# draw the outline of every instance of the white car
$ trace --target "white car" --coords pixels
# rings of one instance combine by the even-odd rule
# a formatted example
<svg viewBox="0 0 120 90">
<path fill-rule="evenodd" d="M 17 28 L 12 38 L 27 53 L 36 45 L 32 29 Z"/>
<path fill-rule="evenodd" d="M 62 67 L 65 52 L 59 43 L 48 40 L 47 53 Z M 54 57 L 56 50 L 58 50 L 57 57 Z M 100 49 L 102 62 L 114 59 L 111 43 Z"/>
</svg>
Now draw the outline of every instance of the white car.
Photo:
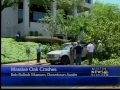
<svg viewBox="0 0 120 90">
<path fill-rule="evenodd" d="M 60 50 L 55 50 L 48 53 L 47 54 L 47 62 L 50 62 L 52 65 L 56 63 L 56 62 L 60 62 L 63 66 L 64 65 L 70 64 L 70 48 L 72 47 L 71 43 L 66 43 L 62 45 Z M 82 58 L 86 57 L 87 52 L 86 47 L 83 47 L 82 56 Z"/>
</svg>

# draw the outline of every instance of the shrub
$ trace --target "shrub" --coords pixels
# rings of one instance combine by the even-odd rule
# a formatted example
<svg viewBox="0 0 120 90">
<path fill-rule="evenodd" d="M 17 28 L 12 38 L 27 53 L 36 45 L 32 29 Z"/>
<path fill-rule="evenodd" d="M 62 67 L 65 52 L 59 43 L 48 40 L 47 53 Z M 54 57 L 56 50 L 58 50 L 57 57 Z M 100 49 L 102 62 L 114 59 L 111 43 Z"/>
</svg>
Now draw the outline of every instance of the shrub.
<svg viewBox="0 0 120 90">
<path fill-rule="evenodd" d="M 105 65 L 103 66 L 108 65 L 106 66 L 113 65 L 120 65 L 120 57 L 115 58 L 117 59 L 110 59 L 108 60 L 100 61 L 97 59 L 93 59 L 92 64 L 93 65 Z M 87 60 L 85 60 L 83 61 L 82 62 L 83 65 L 88 65 L 89 63 L 89 61 Z"/>
<path fill-rule="evenodd" d="M 40 35 L 39 34 L 38 31 L 35 31 L 34 34 L 36 36 Z"/>
<path fill-rule="evenodd" d="M 14 39 L 10 38 L 2 38 L 1 51 L 1 61 L 2 65 L 4 63 L 8 63 L 19 62 L 31 60 L 36 60 L 36 49 L 37 43 L 31 42 L 16 42 Z M 46 54 L 50 51 L 54 49 L 54 50 L 57 49 L 58 49 L 59 45 L 57 44 L 52 45 L 48 44 L 43 44 L 41 45 L 42 49 L 42 54 L 41 58 L 44 59 L 46 58 Z M 28 58 L 28 55 L 27 57 L 26 50 L 26 46 L 28 46 L 30 48 L 31 52 Z"/>
<path fill-rule="evenodd" d="M 29 32 L 30 36 L 33 36 L 35 34 L 33 33 L 35 32 L 31 31 Z"/>
</svg>

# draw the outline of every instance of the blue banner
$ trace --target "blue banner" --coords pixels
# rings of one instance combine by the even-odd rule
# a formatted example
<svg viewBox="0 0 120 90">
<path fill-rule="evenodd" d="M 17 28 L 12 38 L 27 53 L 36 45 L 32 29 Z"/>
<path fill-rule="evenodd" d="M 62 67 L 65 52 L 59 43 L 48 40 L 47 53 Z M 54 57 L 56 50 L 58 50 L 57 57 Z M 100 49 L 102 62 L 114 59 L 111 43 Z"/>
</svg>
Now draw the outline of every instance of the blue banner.
<svg viewBox="0 0 120 90">
<path fill-rule="evenodd" d="M 97 85 L 95 86 L 116 85 L 120 85 L 120 66 L 51 66 L 53 65 L 47 66 L 38 65 L 34 66 L 30 65 L 31 66 L 16 66 L 10 65 L 12 66 L 2 65 L 1 68 L 1 85 L 4 86 L 90 86 Z"/>
</svg>

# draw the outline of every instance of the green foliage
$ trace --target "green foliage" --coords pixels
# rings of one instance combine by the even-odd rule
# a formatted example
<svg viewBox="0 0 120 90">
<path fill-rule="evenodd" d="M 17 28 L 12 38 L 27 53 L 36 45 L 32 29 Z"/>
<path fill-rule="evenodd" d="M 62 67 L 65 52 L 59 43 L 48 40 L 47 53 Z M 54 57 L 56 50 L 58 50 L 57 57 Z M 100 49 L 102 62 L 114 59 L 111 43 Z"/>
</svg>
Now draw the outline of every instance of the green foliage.
<svg viewBox="0 0 120 90">
<path fill-rule="evenodd" d="M 2 38 L 2 43 L 1 48 L 2 46 L 1 53 L 2 58 L 1 62 L 4 63 L 12 62 L 23 61 L 21 60 L 25 61 L 29 59 L 28 58 L 26 55 L 25 50 L 26 45 L 30 46 L 31 48 L 31 52 L 36 52 L 34 50 L 34 46 L 36 46 L 35 43 L 28 42 L 24 43 L 26 42 L 18 42 L 14 41 L 14 39 L 9 38 L 5 39 L 7 38 Z M 31 60 L 36 58 L 35 53 L 31 53 L 30 58 L 29 56 L 30 60 Z"/>
<path fill-rule="evenodd" d="M 51 6 L 50 0 L 30 0 L 30 7 L 34 7 L 33 6 L 34 3 L 37 7 L 42 6 L 47 10 L 45 11 L 49 11 Z"/>
<path fill-rule="evenodd" d="M 83 7 L 81 6 L 81 2 L 85 2 L 85 0 L 57 0 L 57 7 L 60 9 L 64 10 L 66 14 L 72 14 L 74 5 L 78 8 L 78 11 L 81 11 Z"/>
<path fill-rule="evenodd" d="M 1 62 L 2 64 L 6 63 L 19 62 L 31 60 L 35 60 L 36 58 L 36 49 L 37 43 L 29 42 L 16 42 L 14 39 L 10 38 L 2 38 L 1 49 Z M 93 59 L 92 65 L 120 65 L 120 57 L 117 56 L 117 58 L 115 54 L 111 55 L 114 56 L 112 57 L 117 59 L 111 59 L 102 61 L 98 61 L 98 59 Z M 42 49 L 42 58 L 46 59 L 44 58 L 46 58 L 46 53 L 53 50 L 57 50 L 61 47 L 59 45 L 54 43 L 53 45 L 49 44 L 43 44 L 41 45 Z M 30 52 L 29 58 L 27 55 L 25 49 L 26 51 L 26 47 L 29 47 L 31 51 L 31 54 Z M 82 61 L 82 65 L 88 65 L 88 60 L 84 60 L 86 61 Z"/>
<path fill-rule="evenodd" d="M 79 7 L 81 7 L 80 3 L 83 1 L 84 1 L 86 0 L 56 0 L 57 4 L 57 6 L 59 9 L 63 9 L 65 11 L 70 14 L 72 10 L 71 10 L 73 6 L 73 2 L 75 1 L 77 3 L 77 7 L 80 9 Z M 51 1 L 53 0 L 30 0 L 30 7 L 31 5 L 31 8 L 33 3 L 39 6 L 45 6 L 43 7 L 47 10 L 45 11 L 49 11 L 51 6 Z"/>
<path fill-rule="evenodd" d="M 114 56 L 111 54 L 117 55 L 113 57 L 119 56 L 120 42 L 120 10 L 119 8 L 113 5 L 107 4 L 102 4 L 96 3 L 91 10 L 91 13 L 86 13 L 80 14 L 80 15 L 76 17 L 68 15 L 67 18 L 68 19 L 61 19 L 63 20 L 62 23 L 60 23 L 64 28 L 64 29 L 68 36 L 70 36 L 77 39 L 78 36 L 82 37 L 82 41 L 87 42 L 91 40 L 95 45 L 96 46 L 98 45 L 97 41 L 100 39 L 105 46 L 104 58 L 111 58 Z"/>
<path fill-rule="evenodd" d="M 108 60 L 100 61 L 97 59 L 93 59 L 92 64 L 93 65 L 101 65 L 105 66 L 106 64 L 106 66 L 113 65 L 120 65 L 120 57 L 115 58 L 117 59 L 110 59 Z M 89 61 L 88 63 L 88 60 L 84 60 L 86 61 L 82 61 L 82 65 L 88 65 Z"/>
<path fill-rule="evenodd" d="M 120 10 L 117 6 L 109 4 L 103 4 L 97 3 L 91 8 L 91 12 L 81 13 L 81 14 L 77 16 L 73 16 L 67 15 L 65 19 L 64 16 L 64 14 L 60 13 L 58 14 L 59 18 L 59 20 L 58 18 L 59 23 L 64 31 L 65 33 L 66 31 L 68 38 L 69 36 L 71 37 L 76 39 L 76 40 L 81 38 L 82 41 L 87 42 L 91 40 L 95 45 L 96 47 L 98 43 L 96 42 L 100 39 L 105 46 L 104 58 L 108 59 L 109 58 L 117 58 L 117 56 L 120 56 L 120 36 Z"/>
<path fill-rule="evenodd" d="M 1 62 L 3 63 L 7 63 L 18 62 L 22 61 L 35 60 L 36 58 L 36 49 L 37 43 L 29 42 L 16 42 L 14 39 L 10 38 L 2 38 L 1 51 Z M 42 43 L 42 58 L 46 59 L 44 58 L 46 58 L 46 53 L 54 49 L 58 49 L 59 47 L 59 45 L 57 44 L 52 45 L 48 44 L 44 45 Z M 31 52 L 29 56 L 27 56 L 26 51 L 26 47 L 29 47 Z"/>
<path fill-rule="evenodd" d="M 1 11 L 5 9 L 4 8 L 10 7 L 15 4 L 17 4 L 21 1 L 19 0 L 1 0 Z"/>
<path fill-rule="evenodd" d="M 95 44 L 98 44 L 95 42 L 100 39 L 105 45 L 105 49 L 108 54 L 106 56 L 108 55 L 108 57 L 111 57 L 112 54 L 114 54 L 118 55 L 118 51 L 120 48 L 120 36 L 119 38 L 120 32 L 120 9 L 117 7 L 113 5 L 107 4 L 98 4 L 100 3 L 97 4 L 92 8 L 91 13 L 87 16 L 85 16 L 85 21 L 86 19 L 87 27 L 86 25 L 87 30 L 86 34 L 92 39 Z"/>
<path fill-rule="evenodd" d="M 94 5 L 91 10 L 91 13 L 87 12 L 88 13 L 83 13 L 78 16 L 74 17 L 76 16 L 67 15 L 65 19 L 65 16 L 63 10 L 58 10 L 56 14 L 57 20 L 57 25 L 59 25 L 63 31 L 62 32 L 66 34 L 67 34 L 68 37 L 71 37 L 76 40 L 81 38 L 81 40 L 85 42 L 92 40 L 96 47 L 98 45 L 97 41 L 100 39 L 105 46 L 105 50 L 106 50 L 104 54 L 106 54 L 103 56 L 107 58 L 106 59 L 111 57 L 111 54 L 115 54 L 119 56 L 120 42 L 120 9 L 114 5 L 108 4 L 100 4 L 98 3 Z M 52 32 L 54 33 L 56 31 L 52 28 L 54 27 L 51 27 Z M 48 19 L 48 21 L 52 21 L 52 19 Z M 52 24 L 51 22 L 50 26 L 52 26 Z M 53 16 L 52 18 L 54 18 Z M 80 38 L 78 38 L 79 36 Z"/>
</svg>

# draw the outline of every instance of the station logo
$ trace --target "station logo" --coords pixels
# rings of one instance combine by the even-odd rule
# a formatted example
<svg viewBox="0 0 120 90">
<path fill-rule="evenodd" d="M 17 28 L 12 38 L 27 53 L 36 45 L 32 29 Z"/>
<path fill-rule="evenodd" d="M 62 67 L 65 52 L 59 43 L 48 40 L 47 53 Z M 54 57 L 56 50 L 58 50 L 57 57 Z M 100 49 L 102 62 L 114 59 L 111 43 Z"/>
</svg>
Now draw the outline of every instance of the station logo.
<svg viewBox="0 0 120 90">
<path fill-rule="evenodd" d="M 91 76 L 109 76 L 109 72 L 108 72 L 107 68 L 103 67 L 93 67 L 91 70 Z"/>
</svg>

